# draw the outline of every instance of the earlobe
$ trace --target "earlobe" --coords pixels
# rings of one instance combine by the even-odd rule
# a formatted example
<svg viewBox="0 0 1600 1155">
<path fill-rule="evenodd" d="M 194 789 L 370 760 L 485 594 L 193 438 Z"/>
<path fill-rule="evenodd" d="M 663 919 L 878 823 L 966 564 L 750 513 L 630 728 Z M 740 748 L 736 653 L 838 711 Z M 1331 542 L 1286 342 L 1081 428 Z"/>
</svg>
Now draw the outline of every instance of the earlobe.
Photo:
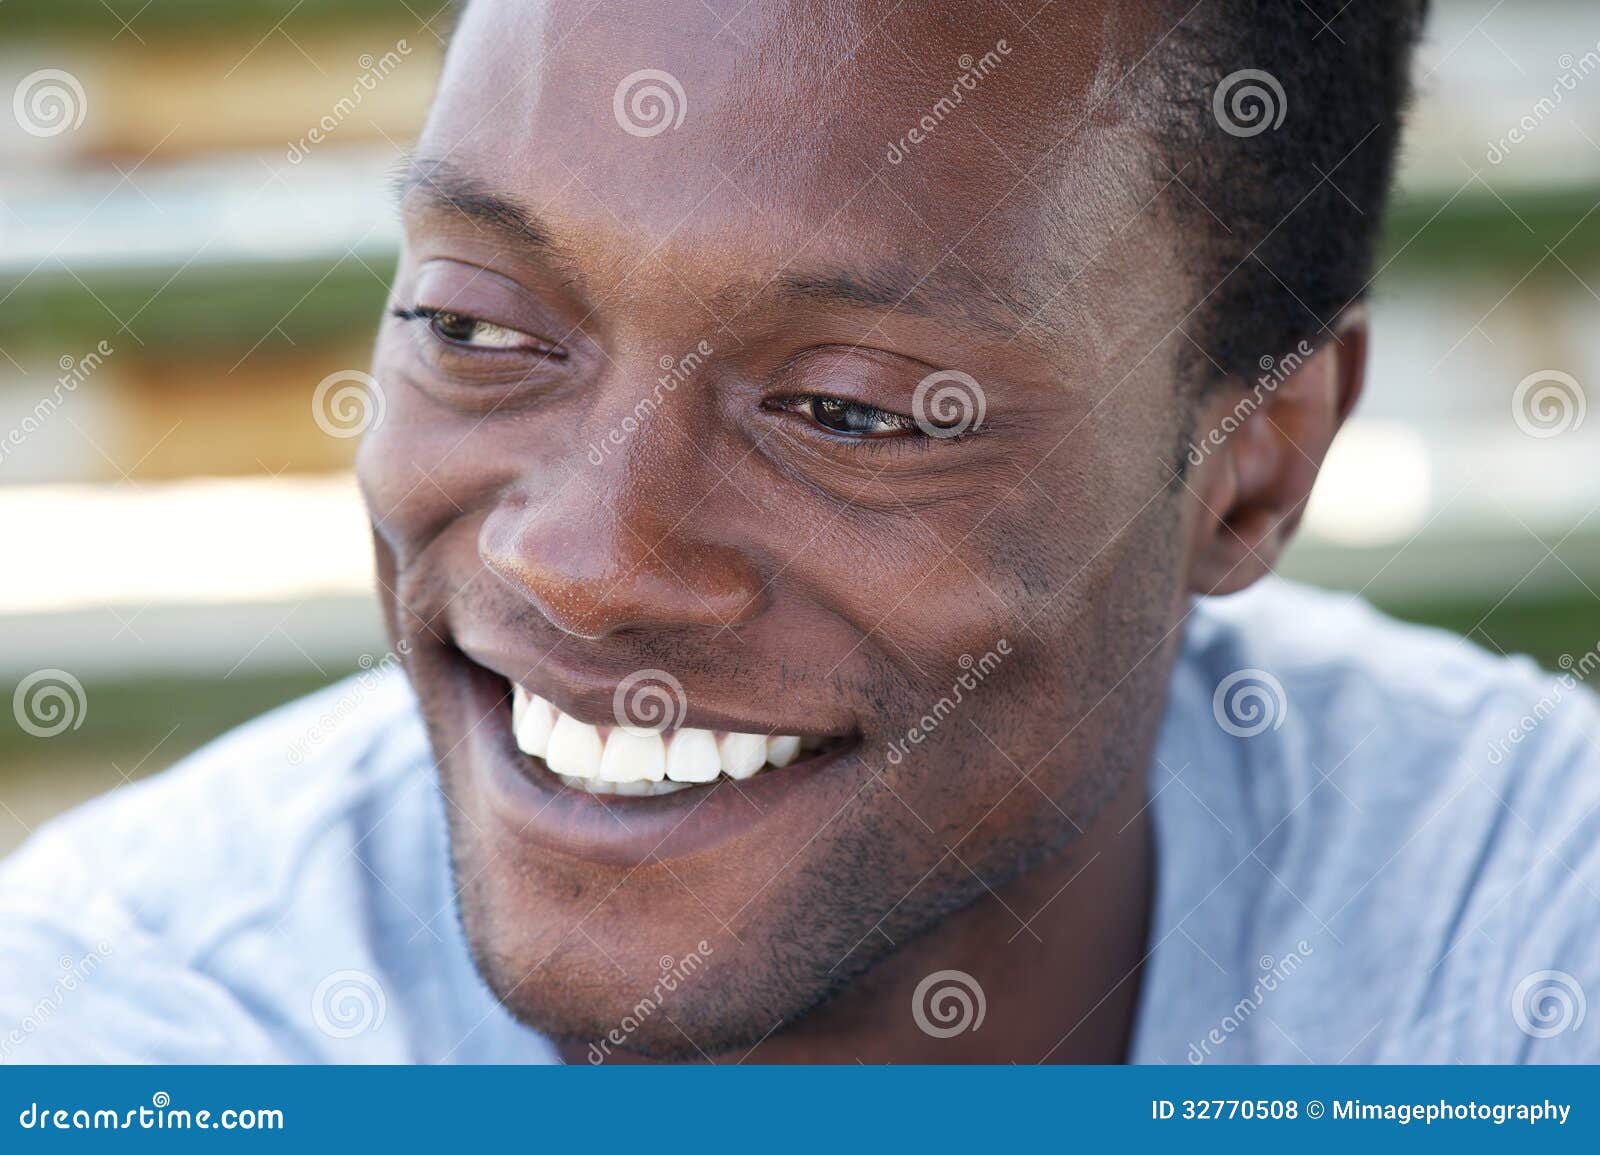
<svg viewBox="0 0 1600 1155">
<path fill-rule="evenodd" d="M 1307 343 L 1274 363 L 1252 382 L 1231 381 L 1218 386 L 1198 409 L 1185 488 L 1191 504 L 1189 588 L 1195 594 L 1226 594 L 1244 589 L 1273 569 L 1296 529 L 1331 441 L 1358 401 L 1364 382 L 1368 337 L 1365 309 L 1357 305 L 1345 312 L 1316 348 Z"/>
</svg>

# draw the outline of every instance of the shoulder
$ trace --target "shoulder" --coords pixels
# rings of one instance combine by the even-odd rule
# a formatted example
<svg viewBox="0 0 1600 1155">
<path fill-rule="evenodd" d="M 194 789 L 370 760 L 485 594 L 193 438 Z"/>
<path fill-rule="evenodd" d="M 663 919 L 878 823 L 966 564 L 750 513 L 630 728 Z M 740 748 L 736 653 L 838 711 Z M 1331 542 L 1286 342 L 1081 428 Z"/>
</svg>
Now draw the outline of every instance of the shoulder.
<svg viewBox="0 0 1600 1155">
<path fill-rule="evenodd" d="M 320 975 L 292 973 L 313 955 L 367 961 L 364 857 L 386 853 L 381 839 L 362 842 L 388 815 L 402 826 L 427 828 L 431 788 L 426 743 L 406 681 L 396 672 L 373 670 L 265 715 L 146 782 L 124 786 L 44 826 L 0 868 L 0 1024 L 19 1026 L 0 1038 L 0 1059 L 261 1059 L 296 1057 L 284 1034 L 262 1028 L 260 1006 L 276 1002 L 287 981 L 305 1005 Z M 319 952 L 273 949 L 273 943 L 298 942 L 318 945 Z"/>
<path fill-rule="evenodd" d="M 1440 802 L 1470 790 L 1509 807 L 1520 805 L 1543 812 L 1600 795 L 1600 703 L 1590 683 L 1600 683 L 1600 640 L 1573 638 L 1573 651 L 1553 673 L 1526 658 L 1493 655 L 1457 634 L 1389 619 L 1356 596 L 1308 588 L 1273 578 L 1241 596 L 1197 602 L 1182 658 L 1175 669 L 1173 694 L 1197 754 L 1217 755 L 1240 775 L 1294 794 L 1332 783 L 1380 799 L 1431 797 Z M 1202 710 L 1209 724 L 1193 725 Z"/>
<path fill-rule="evenodd" d="M 162 925 L 168 939 L 198 951 L 225 927 L 226 917 L 248 897 L 279 892 L 313 840 L 400 778 L 426 768 L 425 749 L 409 687 L 397 673 L 371 673 L 351 678 L 275 710 L 219 738 L 163 773 L 116 789 L 45 825 L 0 867 L 0 905 L 11 911 L 38 895 L 59 911 L 62 897 L 120 896 L 138 907 L 144 923 Z M 199 909 L 182 900 L 200 886 L 213 893 L 226 881 L 236 898 L 224 908 Z"/>
<path fill-rule="evenodd" d="M 1574 654 L 1553 674 L 1526 658 L 1497 656 L 1450 632 L 1395 621 L 1352 595 L 1316 590 L 1275 579 L 1235 597 L 1199 600 L 1193 609 L 1182 657 L 1175 667 L 1173 697 L 1198 751 L 1227 750 L 1246 770 L 1265 762 L 1297 784 L 1310 786 L 1333 771 L 1332 765 L 1313 769 L 1311 762 L 1350 757 L 1358 770 L 1385 763 L 1410 791 L 1458 790 L 1469 781 L 1515 790 L 1584 789 L 1584 777 L 1539 779 L 1575 762 L 1592 767 L 1600 758 L 1593 742 L 1600 702 L 1585 681 L 1600 671 L 1600 651 L 1591 640 L 1574 639 Z M 1385 784 L 1354 773 L 1352 785 L 1382 789 Z M 1211 724 L 1195 731 L 1192 722 L 1203 706 Z"/>
<path fill-rule="evenodd" d="M 1516 1061 L 1563 1055 L 1600 1059 L 1600 1023 L 1544 1034 L 1514 1000 L 1551 1001 L 1549 988 L 1600 991 L 1600 712 L 1586 680 L 1600 673 L 1594 639 L 1575 639 L 1570 669 L 1547 673 L 1526 659 L 1497 657 L 1452 634 L 1395 622 L 1353 597 L 1272 580 L 1245 594 L 1197 604 L 1175 678 L 1153 786 L 1174 786 L 1159 808 L 1158 827 L 1210 878 L 1211 906 L 1247 911 L 1259 958 L 1280 956 L 1302 941 L 1322 949 L 1323 997 L 1304 1000 L 1307 1015 L 1368 1008 L 1372 1021 L 1352 1025 L 1356 1059 Z M 1307 1038 L 1326 1033 L 1308 1024 Z"/>
</svg>

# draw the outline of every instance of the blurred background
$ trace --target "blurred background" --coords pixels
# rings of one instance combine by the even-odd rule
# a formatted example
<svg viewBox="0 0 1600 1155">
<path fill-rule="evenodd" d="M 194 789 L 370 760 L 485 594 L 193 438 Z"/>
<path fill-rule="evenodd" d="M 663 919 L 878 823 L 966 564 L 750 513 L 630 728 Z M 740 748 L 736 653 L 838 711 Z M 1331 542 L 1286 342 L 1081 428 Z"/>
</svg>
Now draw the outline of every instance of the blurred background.
<svg viewBox="0 0 1600 1155">
<path fill-rule="evenodd" d="M 432 0 L 0 0 L 0 382 L 0 693 L 64 687 L 63 714 L 0 726 L 0 854 L 67 805 L 161 769 L 235 723 L 381 659 L 386 649 L 371 587 L 368 533 L 350 471 L 355 444 L 342 391 L 365 366 L 398 242 L 386 178 L 419 126 L 438 69 L 451 12 Z M 1590 0 L 1438 0 L 1418 68 L 1420 96 L 1374 296 L 1375 357 L 1365 402 L 1330 459 L 1287 573 L 1364 595 L 1393 614 L 1458 630 L 1494 652 L 1529 654 L 1552 669 L 1600 641 L 1600 414 L 1586 415 L 1586 390 L 1600 386 L 1600 8 Z"/>
</svg>

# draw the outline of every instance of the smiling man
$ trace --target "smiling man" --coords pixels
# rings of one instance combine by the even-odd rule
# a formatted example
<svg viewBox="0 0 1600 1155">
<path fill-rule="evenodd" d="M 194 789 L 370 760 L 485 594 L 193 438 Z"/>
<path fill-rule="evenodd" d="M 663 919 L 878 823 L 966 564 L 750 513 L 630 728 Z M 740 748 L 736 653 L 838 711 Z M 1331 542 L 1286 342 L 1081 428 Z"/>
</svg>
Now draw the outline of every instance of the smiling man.
<svg viewBox="0 0 1600 1155">
<path fill-rule="evenodd" d="M 1596 712 L 1575 688 L 1522 731 L 1518 722 L 1555 691 L 1534 669 L 1268 576 L 1302 513 L 1326 449 L 1360 394 L 1369 335 L 1362 303 L 1397 139 L 1420 3 L 983 4 L 471 2 L 462 13 L 430 120 L 400 183 L 405 242 L 374 360 L 387 411 L 359 452 L 385 612 L 405 675 L 348 682 L 245 728 L 175 771 L 56 823 L 0 873 L 0 1009 L 15 1018 L 47 994 L 61 958 L 101 960 L 12 1051 L 18 1057 L 440 1061 L 1492 1061 L 1600 1055 L 1593 1027 L 1549 1030 L 1552 1005 L 1580 1006 L 1595 970 Z"/>
</svg>

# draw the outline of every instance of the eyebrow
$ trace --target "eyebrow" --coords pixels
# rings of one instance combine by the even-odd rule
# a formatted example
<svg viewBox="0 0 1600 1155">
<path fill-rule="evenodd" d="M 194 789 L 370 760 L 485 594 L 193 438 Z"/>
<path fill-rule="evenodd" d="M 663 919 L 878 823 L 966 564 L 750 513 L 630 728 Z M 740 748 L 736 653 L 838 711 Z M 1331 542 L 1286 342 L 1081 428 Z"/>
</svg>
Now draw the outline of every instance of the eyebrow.
<svg viewBox="0 0 1600 1155">
<path fill-rule="evenodd" d="M 902 267 L 886 267 L 867 271 L 833 269 L 814 272 L 786 272 L 776 279 L 780 297 L 794 303 L 834 304 L 945 319 L 976 326 L 1009 337 L 1016 336 L 1041 309 L 1040 305 L 997 291 L 966 269 L 917 275 Z"/>
<path fill-rule="evenodd" d="M 904 265 L 888 265 L 867 271 L 837 267 L 808 271 L 784 271 L 772 281 L 779 301 L 796 304 L 838 305 L 941 319 L 974 327 L 1005 338 L 1028 340 L 1026 333 L 1049 304 L 1028 293 L 1020 297 L 997 291 L 964 266 L 918 274 Z M 436 212 L 454 212 L 490 228 L 521 245 L 531 247 L 553 263 L 572 270 L 577 263 L 538 217 L 447 158 L 417 154 L 409 156 L 390 181 L 398 199 L 419 198 Z"/>
<path fill-rule="evenodd" d="M 425 205 L 437 211 L 459 213 L 468 220 L 485 225 L 520 244 L 530 246 L 551 258 L 567 264 L 568 256 L 549 230 L 537 217 L 448 159 L 412 154 L 390 180 L 398 200 L 420 197 Z"/>
</svg>

